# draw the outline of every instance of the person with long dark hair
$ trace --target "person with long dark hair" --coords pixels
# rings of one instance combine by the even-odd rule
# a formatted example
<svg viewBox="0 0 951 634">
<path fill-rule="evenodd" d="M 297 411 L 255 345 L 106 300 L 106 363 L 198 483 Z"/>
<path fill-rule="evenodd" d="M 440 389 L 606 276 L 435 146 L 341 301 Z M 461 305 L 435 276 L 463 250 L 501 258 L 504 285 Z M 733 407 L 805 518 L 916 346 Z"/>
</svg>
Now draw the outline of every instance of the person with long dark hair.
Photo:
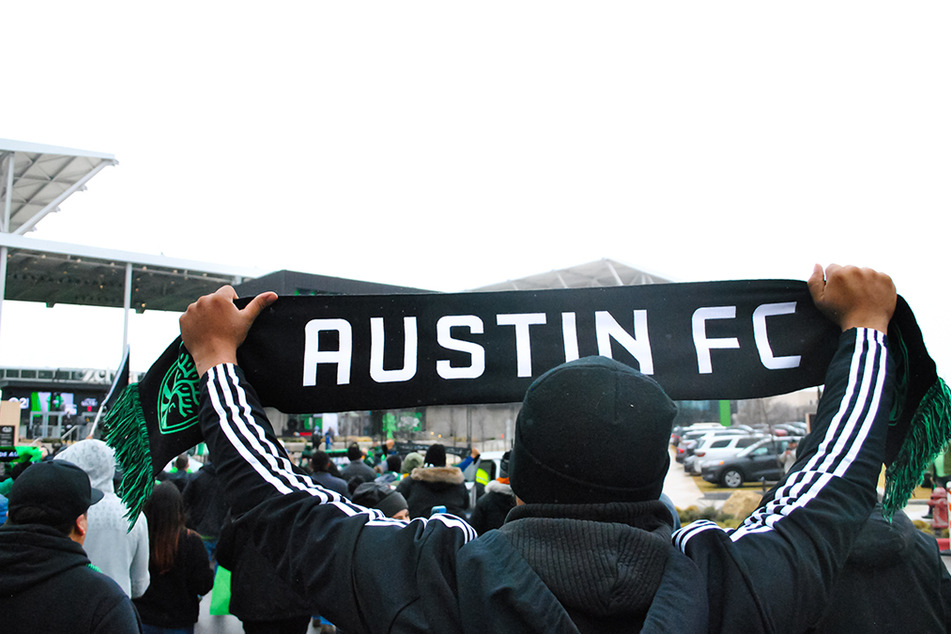
<svg viewBox="0 0 951 634">
<path fill-rule="evenodd" d="M 198 619 L 200 598 L 212 589 L 215 575 L 210 565 L 206 550 L 199 535 L 185 527 L 185 516 L 181 493 L 174 483 L 166 482 L 156 486 L 144 509 L 149 526 L 151 583 L 145 594 L 134 600 L 142 621 L 144 634 L 191 634 Z"/>
</svg>

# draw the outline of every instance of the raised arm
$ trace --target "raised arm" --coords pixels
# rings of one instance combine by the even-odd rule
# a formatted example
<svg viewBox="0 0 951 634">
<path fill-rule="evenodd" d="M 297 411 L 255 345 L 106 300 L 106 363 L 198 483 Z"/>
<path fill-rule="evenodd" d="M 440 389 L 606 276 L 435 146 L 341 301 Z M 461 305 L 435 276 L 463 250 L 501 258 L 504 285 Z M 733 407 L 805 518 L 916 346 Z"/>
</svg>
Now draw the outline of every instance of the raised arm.
<svg viewBox="0 0 951 634">
<path fill-rule="evenodd" d="M 738 529 L 725 533 L 709 522 L 697 522 L 677 532 L 674 542 L 712 577 L 732 579 L 731 584 L 717 583 L 709 588 L 712 622 L 742 622 L 742 614 L 729 614 L 755 605 L 769 620 L 762 625 L 765 630 L 802 631 L 825 606 L 833 584 L 858 531 L 874 503 L 895 383 L 885 335 L 897 299 L 891 278 L 871 270 L 831 265 L 824 271 L 817 266 L 808 283 L 817 307 L 843 329 L 838 348 L 827 372 L 824 392 L 810 435 L 801 443 L 797 464 Z M 736 600 L 739 589 L 747 598 L 745 602 Z"/>
<path fill-rule="evenodd" d="M 446 631 L 440 624 L 451 619 L 444 603 L 419 602 L 419 596 L 445 592 L 445 579 L 452 577 L 454 553 L 477 534 L 461 519 L 446 514 L 406 522 L 387 518 L 379 510 L 366 509 L 321 486 L 294 467 L 278 440 L 254 391 L 235 362 L 236 352 L 258 314 L 275 300 L 273 292 L 259 295 L 241 311 L 234 304 L 235 293 L 229 286 L 192 304 L 181 319 L 182 340 L 194 359 L 201 378 L 199 422 L 233 514 L 239 523 L 250 528 L 248 546 L 257 549 L 274 567 L 274 573 L 295 586 L 310 607 L 348 631 L 367 631 L 384 624 L 404 621 L 418 631 Z M 373 568 L 403 571 L 403 582 L 394 586 L 386 575 L 364 575 L 365 570 Z"/>
</svg>

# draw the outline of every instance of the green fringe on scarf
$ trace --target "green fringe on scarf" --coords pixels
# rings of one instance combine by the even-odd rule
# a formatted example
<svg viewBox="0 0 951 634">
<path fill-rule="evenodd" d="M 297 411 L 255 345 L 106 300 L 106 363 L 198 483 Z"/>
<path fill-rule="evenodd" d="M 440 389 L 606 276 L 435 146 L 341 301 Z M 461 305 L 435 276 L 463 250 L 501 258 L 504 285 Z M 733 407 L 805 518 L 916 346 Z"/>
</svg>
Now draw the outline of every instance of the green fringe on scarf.
<svg viewBox="0 0 951 634">
<path fill-rule="evenodd" d="M 154 485 L 150 447 L 145 415 L 142 408 L 137 384 L 131 384 L 124 389 L 114 406 L 103 416 L 103 437 L 106 443 L 115 449 L 117 461 L 123 470 L 123 474 L 118 493 L 128 510 L 126 514 L 131 530 L 150 496 Z"/>
<path fill-rule="evenodd" d="M 916 488 L 922 481 L 924 472 L 946 446 L 951 434 L 951 391 L 939 376 L 918 405 L 907 434 L 894 460 L 886 470 L 886 481 L 883 508 L 885 518 L 890 520 L 896 511 L 903 508 Z"/>
</svg>

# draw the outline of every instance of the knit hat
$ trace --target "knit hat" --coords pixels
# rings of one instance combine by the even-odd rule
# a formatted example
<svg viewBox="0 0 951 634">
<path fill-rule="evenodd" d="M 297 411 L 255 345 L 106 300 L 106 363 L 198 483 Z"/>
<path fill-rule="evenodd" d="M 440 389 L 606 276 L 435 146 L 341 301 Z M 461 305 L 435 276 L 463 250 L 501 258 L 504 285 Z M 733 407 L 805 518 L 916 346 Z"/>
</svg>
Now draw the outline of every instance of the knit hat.
<svg viewBox="0 0 951 634">
<path fill-rule="evenodd" d="M 403 495 L 391 488 L 388 484 L 377 482 L 367 482 L 359 485 L 354 491 L 352 497 L 353 502 L 365 507 L 378 509 L 388 517 L 392 517 L 400 511 L 408 508 L 407 503 Z"/>
<path fill-rule="evenodd" d="M 657 382 L 642 373 L 609 358 L 596 356 L 565 363 L 543 374 L 529 386 L 517 418 L 514 443 L 510 459 L 510 483 L 515 494 L 526 503 L 556 503 L 575 504 L 658 500 L 669 464 L 667 446 L 676 407 Z"/>
<path fill-rule="evenodd" d="M 87 511 L 90 506 L 103 498 L 103 492 L 91 486 L 89 476 L 79 467 L 64 460 L 52 460 L 33 464 L 16 478 L 8 496 L 8 512 L 12 517 L 22 508 L 36 508 L 45 512 L 51 523 L 62 523 L 71 522 Z"/>
<path fill-rule="evenodd" d="M 430 445 L 426 452 L 424 463 L 431 466 L 442 467 L 446 466 L 446 453 L 445 446 L 436 442 L 435 444 Z"/>
<path fill-rule="evenodd" d="M 401 473 L 406 474 L 410 474 L 416 468 L 423 466 L 424 462 L 424 457 L 417 452 L 410 452 L 406 457 L 403 462 Z"/>
</svg>

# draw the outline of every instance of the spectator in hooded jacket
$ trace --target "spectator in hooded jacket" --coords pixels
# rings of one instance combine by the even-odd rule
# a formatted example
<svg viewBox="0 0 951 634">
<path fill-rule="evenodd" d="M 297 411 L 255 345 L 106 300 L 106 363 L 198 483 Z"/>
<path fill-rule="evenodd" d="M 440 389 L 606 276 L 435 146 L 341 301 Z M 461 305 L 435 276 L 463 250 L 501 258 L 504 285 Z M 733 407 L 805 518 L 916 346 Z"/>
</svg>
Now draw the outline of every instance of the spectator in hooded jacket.
<svg viewBox="0 0 951 634">
<path fill-rule="evenodd" d="M 408 453 L 403 460 L 400 472 L 400 480 L 407 478 L 411 474 L 413 470 L 424 465 L 424 456 L 416 451 Z"/>
<path fill-rule="evenodd" d="M 407 501 L 411 518 L 431 516 L 434 507 L 445 506 L 446 512 L 464 518 L 469 505 L 469 495 L 464 483 L 464 476 L 459 468 L 446 466 L 446 453 L 444 445 L 436 443 L 428 447 L 424 460 L 424 467 L 414 469 L 408 477 L 401 481 L 397 489 Z"/>
<path fill-rule="evenodd" d="M 140 631 L 140 622 L 131 600 L 115 581 L 92 566 L 82 546 L 88 533 L 87 510 L 102 498 L 102 492 L 90 486 L 89 477 L 82 469 L 64 460 L 52 460 L 32 464 L 17 477 L 9 494 L 8 520 L 0 529 L 0 621 L 4 634 L 34 634 L 40 632 L 101 633 L 132 634 Z"/>
<path fill-rule="evenodd" d="M 148 524 L 146 519 L 140 515 L 130 530 L 127 515 L 127 508 L 114 491 L 114 479 L 116 463 L 114 450 L 101 440 L 85 439 L 67 447 L 56 455 L 55 459 L 68 461 L 82 468 L 89 476 L 92 486 L 103 492 L 103 499 L 88 510 L 88 533 L 84 543 L 84 548 L 92 563 L 117 582 L 122 589 L 133 599 L 142 595 L 150 584 Z"/>
</svg>

